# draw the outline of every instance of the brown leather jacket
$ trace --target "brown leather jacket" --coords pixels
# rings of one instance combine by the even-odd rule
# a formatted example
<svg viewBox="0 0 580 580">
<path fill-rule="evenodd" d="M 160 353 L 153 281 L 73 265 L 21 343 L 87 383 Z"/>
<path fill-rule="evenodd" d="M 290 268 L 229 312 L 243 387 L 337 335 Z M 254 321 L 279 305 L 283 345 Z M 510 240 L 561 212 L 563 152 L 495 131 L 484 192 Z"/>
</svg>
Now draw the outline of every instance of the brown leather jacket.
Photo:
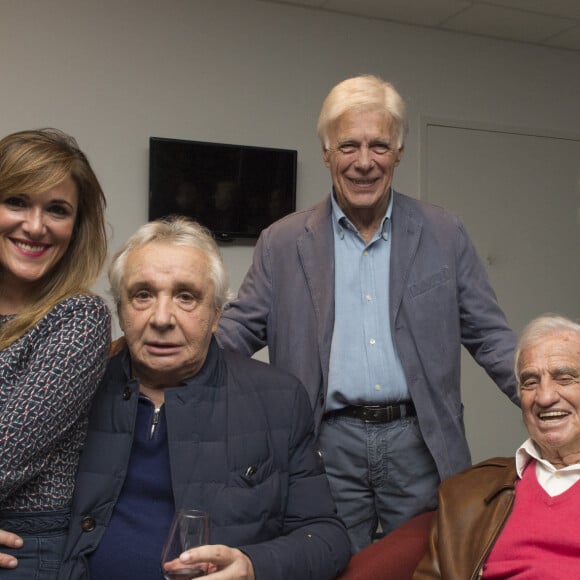
<svg viewBox="0 0 580 580">
<path fill-rule="evenodd" d="M 439 507 L 431 528 L 428 550 L 415 571 L 414 580 L 438 579 L 449 580 L 468 580 L 480 577 L 483 564 L 489 553 L 512 509 L 514 498 L 514 486 L 517 476 L 514 458 L 493 458 L 478 464 L 442 482 L 439 489 Z"/>
</svg>

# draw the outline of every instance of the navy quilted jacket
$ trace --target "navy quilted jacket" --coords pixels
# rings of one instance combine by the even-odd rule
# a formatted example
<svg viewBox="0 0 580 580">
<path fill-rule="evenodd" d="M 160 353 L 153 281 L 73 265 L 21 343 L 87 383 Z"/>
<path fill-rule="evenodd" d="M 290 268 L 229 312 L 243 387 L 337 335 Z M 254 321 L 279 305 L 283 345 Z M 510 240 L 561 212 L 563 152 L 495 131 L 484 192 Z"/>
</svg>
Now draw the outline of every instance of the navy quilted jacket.
<svg viewBox="0 0 580 580">
<path fill-rule="evenodd" d="M 252 559 L 257 580 L 334 579 L 345 566 L 350 556 L 350 545 L 345 529 L 336 514 L 321 460 L 315 448 L 311 407 L 305 391 L 297 379 L 270 366 L 242 356 L 220 350 L 214 340 L 211 347 L 218 365 L 216 383 L 203 386 L 185 385 L 164 390 L 173 491 L 176 507 L 196 507 L 210 513 L 210 542 L 240 548 Z M 107 525 L 124 481 L 131 449 L 138 397 L 138 382 L 131 378 L 128 352 L 124 350 L 111 360 L 92 407 L 87 441 L 78 472 L 70 531 L 63 565 L 59 577 L 63 580 L 89 579 L 86 558 L 97 546 Z"/>
</svg>

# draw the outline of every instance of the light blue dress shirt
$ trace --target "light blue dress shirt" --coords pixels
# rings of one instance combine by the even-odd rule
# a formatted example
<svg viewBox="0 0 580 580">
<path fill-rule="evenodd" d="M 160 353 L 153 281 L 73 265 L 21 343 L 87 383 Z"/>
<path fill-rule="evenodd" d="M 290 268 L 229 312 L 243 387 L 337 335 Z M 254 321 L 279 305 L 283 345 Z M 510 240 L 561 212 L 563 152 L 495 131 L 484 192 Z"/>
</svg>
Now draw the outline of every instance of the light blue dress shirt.
<svg viewBox="0 0 580 580">
<path fill-rule="evenodd" d="M 410 398 L 402 366 L 392 340 L 389 312 L 389 279 L 391 246 L 390 237 L 393 193 L 391 193 L 389 205 L 379 228 L 368 245 L 365 242 L 340 208 L 332 194 L 335 270 L 335 318 L 330 357 L 329 380 L 326 410 L 331 411 L 350 405 L 388 404 L 406 400 Z"/>
</svg>

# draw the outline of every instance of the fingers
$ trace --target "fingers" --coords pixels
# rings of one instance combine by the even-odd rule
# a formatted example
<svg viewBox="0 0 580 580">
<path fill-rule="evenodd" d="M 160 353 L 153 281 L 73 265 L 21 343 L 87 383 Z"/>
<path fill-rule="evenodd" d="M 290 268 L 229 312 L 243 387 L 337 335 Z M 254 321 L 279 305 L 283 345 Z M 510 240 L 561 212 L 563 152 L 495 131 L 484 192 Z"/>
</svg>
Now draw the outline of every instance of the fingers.
<svg viewBox="0 0 580 580">
<path fill-rule="evenodd" d="M 10 555 L 2 553 L 0 553 L 0 568 L 7 568 L 9 569 L 16 568 L 18 564 L 18 560 L 14 557 Z"/>
<path fill-rule="evenodd" d="M 0 547 L 2 546 L 12 548 L 19 548 L 23 546 L 23 541 L 21 537 L 13 533 L 0 529 Z"/>
<path fill-rule="evenodd" d="M 190 549 L 184 552 L 180 555 L 179 560 L 184 563 L 213 562 L 217 567 L 221 568 L 227 566 L 234 560 L 235 556 L 234 552 L 239 552 L 239 550 L 235 550 L 224 545 L 208 545 Z"/>
<path fill-rule="evenodd" d="M 4 530 L 0 530 L 0 547 L 19 548 L 23 546 L 23 540 L 18 535 Z M 0 568 L 15 568 L 18 564 L 18 560 L 14 556 L 0 552 Z"/>
<path fill-rule="evenodd" d="M 210 574 L 216 571 L 216 567 L 212 564 L 206 562 L 188 563 L 184 563 L 178 558 L 171 561 L 163 563 L 162 566 L 164 573 L 169 573 L 171 572 L 175 574 L 181 572 L 182 576 L 193 577 Z M 199 575 L 199 571 L 204 573 Z M 195 574 L 196 570 L 198 574 Z"/>
<path fill-rule="evenodd" d="M 181 554 L 179 560 L 183 565 L 194 564 L 204 562 L 209 564 L 208 574 L 220 571 L 224 571 L 224 575 L 220 574 L 220 578 L 228 579 L 253 580 L 255 576 L 252 562 L 244 553 L 237 549 L 222 545 L 206 545 L 189 550 Z"/>
</svg>

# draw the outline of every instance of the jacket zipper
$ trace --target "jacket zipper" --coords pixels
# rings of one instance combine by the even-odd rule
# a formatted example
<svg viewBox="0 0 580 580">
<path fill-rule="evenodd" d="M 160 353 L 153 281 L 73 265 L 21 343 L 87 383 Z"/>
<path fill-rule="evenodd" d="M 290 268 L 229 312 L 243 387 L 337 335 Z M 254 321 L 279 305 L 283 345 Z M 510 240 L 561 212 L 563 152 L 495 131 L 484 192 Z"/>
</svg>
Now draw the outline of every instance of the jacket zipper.
<svg viewBox="0 0 580 580">
<path fill-rule="evenodd" d="M 156 428 L 159 422 L 159 418 L 160 408 L 155 408 L 152 420 L 150 432 L 150 439 L 153 439 L 155 434 Z"/>
</svg>

